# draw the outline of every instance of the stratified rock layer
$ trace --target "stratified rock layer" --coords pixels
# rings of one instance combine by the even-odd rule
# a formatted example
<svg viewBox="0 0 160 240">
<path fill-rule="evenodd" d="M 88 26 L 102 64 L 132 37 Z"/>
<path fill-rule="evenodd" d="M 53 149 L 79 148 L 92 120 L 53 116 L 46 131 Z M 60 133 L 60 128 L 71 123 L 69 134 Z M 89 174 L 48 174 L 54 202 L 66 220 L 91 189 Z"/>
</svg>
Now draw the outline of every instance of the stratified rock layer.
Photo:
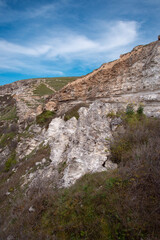
<svg viewBox="0 0 160 240">
<path fill-rule="evenodd" d="M 104 139 L 112 139 L 112 134 L 120 120 L 119 118 L 109 123 L 109 118 L 106 117 L 109 112 L 116 112 L 125 108 L 130 103 L 134 104 L 136 109 L 141 104 L 143 104 L 145 113 L 149 116 L 160 116 L 160 40 L 147 45 L 135 47 L 131 52 L 120 56 L 119 60 L 104 64 L 98 69 L 87 75 L 69 84 L 57 92 L 52 91 L 51 95 L 36 95 L 35 91 L 40 84 L 50 87 L 45 79 L 19 81 L 15 83 L 0 87 L 0 97 L 1 101 L 0 112 L 0 168 L 4 170 L 7 162 L 14 157 L 14 161 L 15 167 L 10 166 L 9 171 L 15 171 L 25 162 L 27 169 L 22 177 L 24 186 L 25 183 L 37 184 L 41 180 L 53 178 L 53 185 L 60 187 L 66 187 L 71 185 L 80 177 L 86 173 L 100 171 L 104 171 L 117 167 L 109 159 L 109 142 Z M 53 119 L 47 130 L 43 125 L 37 126 L 35 119 L 45 108 L 56 112 L 55 119 Z M 79 108 L 80 119 L 72 118 L 65 123 L 63 115 L 76 110 L 81 106 L 89 106 L 89 108 Z M 39 158 L 38 151 L 43 149 L 44 145 L 46 148 Z M 33 162 L 29 166 L 29 158 Z"/>
<path fill-rule="evenodd" d="M 159 107 L 160 95 L 160 41 L 157 41 L 144 46 L 139 46 L 135 47 L 132 51 L 126 54 L 120 56 L 120 59 L 109 63 L 104 64 L 98 69 L 89 74 L 84 77 L 73 82 L 69 84 L 56 94 L 49 100 L 57 103 L 57 108 L 60 114 L 66 111 L 66 109 L 70 108 L 78 103 L 83 102 L 91 102 L 96 99 L 100 99 L 105 102 L 110 103 L 114 105 L 126 106 L 126 104 L 131 102 L 140 103 L 144 103 L 145 112 L 149 115 L 160 115 Z"/>
</svg>

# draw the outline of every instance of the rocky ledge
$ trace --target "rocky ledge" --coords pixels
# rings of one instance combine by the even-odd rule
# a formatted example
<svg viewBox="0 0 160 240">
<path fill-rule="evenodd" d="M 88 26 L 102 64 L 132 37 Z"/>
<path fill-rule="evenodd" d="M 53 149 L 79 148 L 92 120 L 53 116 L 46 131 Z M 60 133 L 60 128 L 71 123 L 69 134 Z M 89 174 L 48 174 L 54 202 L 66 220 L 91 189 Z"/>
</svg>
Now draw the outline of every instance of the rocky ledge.
<svg viewBox="0 0 160 240">
<path fill-rule="evenodd" d="M 66 86 L 52 97 L 49 99 L 50 106 L 55 106 L 51 109 L 57 110 L 59 114 L 60 114 L 71 108 L 77 104 L 82 103 L 90 103 L 97 99 L 99 99 L 104 102 L 112 104 L 116 108 L 118 104 L 120 107 L 125 106 L 129 103 L 133 102 L 137 104 L 142 103 L 145 111 L 148 115 L 153 116 L 159 116 L 160 114 L 159 104 L 160 100 L 160 41 L 156 41 L 146 45 L 141 45 L 134 48 L 131 52 L 121 55 L 120 58 L 112 62 L 106 63 L 96 70 L 82 78 L 75 81 L 71 83 Z M 48 108 L 49 104 L 45 106 Z"/>
</svg>

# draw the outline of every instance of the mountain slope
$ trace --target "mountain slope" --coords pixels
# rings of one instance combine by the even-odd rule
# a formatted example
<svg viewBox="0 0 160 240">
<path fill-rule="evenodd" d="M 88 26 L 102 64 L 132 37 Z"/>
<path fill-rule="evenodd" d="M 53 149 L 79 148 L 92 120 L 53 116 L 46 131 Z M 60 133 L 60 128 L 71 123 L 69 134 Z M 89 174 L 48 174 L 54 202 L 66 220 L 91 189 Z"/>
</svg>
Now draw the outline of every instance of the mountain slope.
<svg viewBox="0 0 160 240">
<path fill-rule="evenodd" d="M 160 116 L 160 40 L 144 46 L 138 46 L 129 53 L 122 55 L 118 60 L 104 64 L 97 70 L 64 86 L 75 78 L 38 79 L 24 80 L 0 87 L 0 221 L 0 238 L 5 240 L 18 239 L 77 239 L 138 240 L 159 240 L 160 219 L 159 206 L 159 155 L 159 119 L 154 118 Z"/>
<path fill-rule="evenodd" d="M 6 95 L 10 96 L 15 99 L 16 104 L 17 108 L 17 113 L 20 122 L 23 122 L 29 118 L 34 120 L 37 114 L 41 114 L 43 107 L 45 101 L 49 96 L 54 94 L 63 87 L 69 82 L 73 81 L 78 78 L 76 77 L 60 77 L 56 78 L 46 78 L 32 79 L 22 80 L 9 84 L 2 86 L 0 86 L 0 95 L 2 96 Z"/>
<path fill-rule="evenodd" d="M 70 83 L 62 89 L 49 100 L 51 102 L 55 102 L 59 113 L 63 112 L 80 102 L 85 102 L 89 103 L 94 101 L 95 99 L 99 99 L 105 102 L 110 103 L 117 108 L 118 103 L 121 107 L 126 105 L 126 103 L 133 102 L 137 103 L 142 102 L 144 105 L 145 112 L 146 112 L 150 115 L 154 115 L 159 114 L 159 103 L 160 97 L 159 93 L 160 87 L 160 79 L 159 75 L 160 71 L 160 41 L 156 41 L 147 45 L 135 47 L 132 51 L 119 57 L 121 58 L 112 62 L 103 64 L 100 68 L 96 70 L 82 78 Z"/>
</svg>

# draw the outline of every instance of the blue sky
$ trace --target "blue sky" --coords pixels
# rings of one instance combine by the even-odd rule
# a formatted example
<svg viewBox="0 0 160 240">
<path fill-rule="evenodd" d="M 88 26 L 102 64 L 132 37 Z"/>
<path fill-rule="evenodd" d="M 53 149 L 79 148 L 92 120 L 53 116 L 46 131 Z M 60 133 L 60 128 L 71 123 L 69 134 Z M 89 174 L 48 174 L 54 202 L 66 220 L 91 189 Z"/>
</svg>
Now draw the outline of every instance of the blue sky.
<svg viewBox="0 0 160 240">
<path fill-rule="evenodd" d="M 111 61 L 119 57 L 120 54 L 127 52 L 137 45 L 144 44 L 157 40 L 157 37 L 160 33 L 160 0 L 78 0 L 20 0 L 0 0 L 0 85 L 23 79 L 39 77 L 68 76 L 78 76 L 86 74 L 99 66 L 105 62 Z"/>
</svg>

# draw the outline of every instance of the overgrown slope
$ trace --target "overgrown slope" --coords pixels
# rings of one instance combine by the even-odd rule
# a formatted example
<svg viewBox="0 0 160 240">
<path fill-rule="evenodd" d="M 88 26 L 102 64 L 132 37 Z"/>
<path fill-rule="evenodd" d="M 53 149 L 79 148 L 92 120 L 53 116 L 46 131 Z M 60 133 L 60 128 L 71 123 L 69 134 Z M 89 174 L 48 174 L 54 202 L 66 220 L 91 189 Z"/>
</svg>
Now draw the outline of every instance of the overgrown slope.
<svg viewBox="0 0 160 240">
<path fill-rule="evenodd" d="M 160 199 L 160 180 L 159 176 L 160 168 L 160 152 L 159 148 L 160 140 L 160 119 L 148 118 L 141 112 L 136 113 L 130 112 L 118 115 L 123 119 L 123 123 L 116 132 L 114 140 L 111 144 L 112 160 L 120 165 L 118 169 L 113 171 L 85 175 L 71 187 L 66 189 L 53 189 L 49 183 L 44 183 L 33 188 L 25 195 L 21 194 L 21 200 L 20 197 L 11 199 L 8 207 L 10 214 L 10 220 L 6 229 L 1 235 L 1 239 L 5 239 L 9 235 L 15 237 L 14 239 L 48 239 L 69 240 L 88 239 L 97 240 L 101 239 L 112 240 L 156 240 L 160 239 L 160 209 L 159 205 Z M 116 118 L 116 115 L 110 114 L 109 118 Z M 111 141 L 107 138 L 106 141 Z"/>
</svg>

